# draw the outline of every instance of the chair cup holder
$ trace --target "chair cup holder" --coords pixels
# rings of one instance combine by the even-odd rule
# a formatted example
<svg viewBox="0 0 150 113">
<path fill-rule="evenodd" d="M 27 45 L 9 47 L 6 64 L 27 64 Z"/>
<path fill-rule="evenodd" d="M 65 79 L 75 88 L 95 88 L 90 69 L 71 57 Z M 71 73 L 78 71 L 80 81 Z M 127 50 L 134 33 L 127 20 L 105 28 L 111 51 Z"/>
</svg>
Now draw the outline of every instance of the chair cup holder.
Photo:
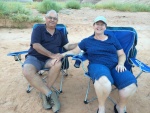
<svg viewBox="0 0 150 113">
<path fill-rule="evenodd" d="M 14 56 L 14 60 L 16 61 L 20 61 L 21 59 L 21 55 L 16 55 L 18 56 Z"/>
</svg>

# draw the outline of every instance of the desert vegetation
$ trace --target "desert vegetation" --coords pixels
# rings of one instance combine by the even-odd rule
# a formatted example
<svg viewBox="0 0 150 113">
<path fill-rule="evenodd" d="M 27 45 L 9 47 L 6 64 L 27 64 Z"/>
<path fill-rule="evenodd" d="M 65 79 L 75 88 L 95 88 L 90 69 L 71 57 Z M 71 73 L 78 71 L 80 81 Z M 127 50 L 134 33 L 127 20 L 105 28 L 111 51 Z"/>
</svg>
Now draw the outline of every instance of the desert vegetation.
<svg viewBox="0 0 150 113">
<path fill-rule="evenodd" d="M 10 21 L 15 24 L 18 24 L 18 27 L 23 27 L 24 22 L 28 23 L 43 22 L 43 20 L 41 15 L 51 9 L 53 9 L 57 11 L 58 12 L 63 9 L 77 9 L 77 10 L 83 7 L 87 7 L 98 10 L 102 9 L 106 9 L 113 10 L 121 11 L 126 12 L 124 11 L 135 12 L 150 12 L 150 5 L 148 4 L 137 3 L 121 2 L 115 0 L 107 2 L 99 2 L 95 4 L 92 4 L 92 2 L 85 2 L 81 3 L 81 0 L 59 0 L 33 0 L 33 2 L 18 2 L 18 0 L 0 0 L 0 19 L 2 19 L 5 21 Z M 36 10 L 40 13 L 38 15 L 34 15 L 32 11 L 34 10 Z M 6 27 L 5 25 L 4 27 Z"/>
</svg>

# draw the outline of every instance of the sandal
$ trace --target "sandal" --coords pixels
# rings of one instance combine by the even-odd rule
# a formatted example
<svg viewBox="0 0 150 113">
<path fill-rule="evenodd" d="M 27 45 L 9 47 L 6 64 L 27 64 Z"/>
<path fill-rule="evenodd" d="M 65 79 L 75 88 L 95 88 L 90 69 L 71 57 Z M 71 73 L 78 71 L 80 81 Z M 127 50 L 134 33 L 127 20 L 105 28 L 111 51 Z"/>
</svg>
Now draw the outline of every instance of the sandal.
<svg viewBox="0 0 150 113">
<path fill-rule="evenodd" d="M 99 107 L 97 110 L 97 113 L 99 112 Z"/>
<path fill-rule="evenodd" d="M 118 105 L 115 105 L 114 108 L 114 112 L 117 113 L 118 113 L 116 106 Z M 125 113 L 127 113 L 126 111 Z"/>
<path fill-rule="evenodd" d="M 114 108 L 114 112 L 117 113 L 118 113 L 116 106 L 115 104 Z"/>
</svg>

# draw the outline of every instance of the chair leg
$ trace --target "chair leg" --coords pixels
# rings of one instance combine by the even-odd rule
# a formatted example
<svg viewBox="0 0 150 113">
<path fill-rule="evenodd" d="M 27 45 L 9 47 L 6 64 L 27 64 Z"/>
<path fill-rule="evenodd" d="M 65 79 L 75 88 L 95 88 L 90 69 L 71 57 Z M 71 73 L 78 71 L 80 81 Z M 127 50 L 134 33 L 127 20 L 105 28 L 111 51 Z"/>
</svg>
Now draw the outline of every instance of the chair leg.
<svg viewBox="0 0 150 113">
<path fill-rule="evenodd" d="M 87 88 L 85 97 L 84 102 L 86 104 L 87 104 L 97 99 L 97 97 L 94 97 L 89 100 L 88 97 L 88 96 L 90 89 L 90 82 L 93 80 L 89 79 Z M 114 99 L 112 99 L 109 95 L 108 99 L 115 105 L 117 104 Z M 118 88 L 114 88 L 114 90 L 113 88 L 111 92 L 117 89 Z M 124 110 L 125 112 L 126 113 L 126 106 Z"/>
<path fill-rule="evenodd" d="M 62 74 L 60 85 L 60 90 L 56 90 L 58 89 L 53 86 L 52 87 L 56 92 L 60 94 L 61 92 L 62 94 L 62 87 L 64 79 L 65 78 L 63 77 L 68 75 L 67 70 L 65 71 L 66 70 L 61 70 Z M 33 89 L 35 88 L 30 85 L 28 85 L 27 90 L 27 91 L 25 92 L 30 93 L 32 89 Z M 46 76 L 45 75 L 42 79 L 45 83 L 46 81 L 44 80 L 48 77 Z M 45 71 L 41 72 L 40 71 L 39 75 L 42 75 L 44 72 Z"/>
<path fill-rule="evenodd" d="M 89 100 L 88 97 L 89 92 L 90 88 L 90 86 L 91 78 L 88 82 L 88 85 L 85 97 L 84 102 L 86 104 L 87 104 L 97 99 L 97 97 L 93 97 L 93 98 Z M 108 99 L 115 105 L 116 105 L 116 103 L 109 95 Z M 115 87 L 114 90 L 116 89 Z"/>
<path fill-rule="evenodd" d="M 127 113 L 126 111 L 126 107 L 125 105 L 124 112 Z"/>
<path fill-rule="evenodd" d="M 115 105 L 116 105 L 116 103 L 109 95 L 108 99 Z"/>
<path fill-rule="evenodd" d="M 109 95 L 108 99 L 115 105 L 116 105 L 116 103 L 114 99 L 112 99 Z M 111 92 L 115 91 L 117 88 L 115 88 L 117 87 L 113 88 Z"/>
<path fill-rule="evenodd" d="M 86 104 L 88 104 L 88 101 L 87 97 L 88 99 L 88 95 L 90 88 L 90 83 L 91 79 L 89 79 L 88 83 L 88 87 L 87 88 L 85 97 L 84 102 Z"/>
<path fill-rule="evenodd" d="M 32 92 L 30 91 L 34 89 L 34 87 L 33 87 L 29 84 L 26 91 L 28 93 Z M 46 76 L 41 79 L 45 82 L 47 82 L 44 80 L 48 77 Z M 44 72 L 43 70 L 43 72 L 42 72 L 37 73 L 41 76 Z"/>
<path fill-rule="evenodd" d="M 62 93 L 62 87 L 64 79 L 64 75 L 65 76 L 69 75 L 67 73 L 67 69 L 65 73 L 65 70 L 61 70 L 62 74 L 60 85 L 60 89 L 59 92 Z"/>
<path fill-rule="evenodd" d="M 31 85 L 28 85 L 27 90 L 27 91 L 25 92 L 30 93 L 33 88 Z"/>
<path fill-rule="evenodd" d="M 88 84 L 88 86 L 86 91 L 85 100 L 84 98 L 84 103 L 87 104 L 97 99 L 97 97 L 93 97 L 92 99 L 88 100 L 88 96 L 90 88 L 90 85 L 91 79 L 89 79 Z"/>
<path fill-rule="evenodd" d="M 62 86 L 64 79 L 64 75 L 62 75 L 60 85 L 60 91 L 59 89 L 60 93 L 62 93 Z"/>
<path fill-rule="evenodd" d="M 61 92 L 59 90 L 58 91 L 56 87 L 52 86 L 52 87 L 56 92 L 58 96 L 59 96 L 59 95 Z"/>
</svg>

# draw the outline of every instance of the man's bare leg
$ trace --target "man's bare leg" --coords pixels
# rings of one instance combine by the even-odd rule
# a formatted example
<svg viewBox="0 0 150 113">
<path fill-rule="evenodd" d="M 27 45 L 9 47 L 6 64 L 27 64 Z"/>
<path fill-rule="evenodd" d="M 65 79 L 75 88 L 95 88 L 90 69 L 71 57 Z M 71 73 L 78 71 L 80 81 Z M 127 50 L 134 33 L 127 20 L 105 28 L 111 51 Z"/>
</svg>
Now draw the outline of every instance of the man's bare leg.
<svg viewBox="0 0 150 113">
<path fill-rule="evenodd" d="M 50 69 L 48 73 L 47 84 L 49 88 L 50 89 L 53 85 L 60 74 L 61 66 L 61 61 L 58 62 L 54 64 L 56 65 L 51 66 L 52 67 Z M 45 65 L 49 67 L 48 64 L 49 65 L 50 62 L 49 62 Z"/>
<path fill-rule="evenodd" d="M 46 85 L 38 74 L 36 69 L 33 65 L 29 64 L 25 64 L 23 68 L 23 72 L 22 70 L 23 74 L 30 84 L 32 86 L 38 90 L 46 95 L 48 94 L 50 90 Z"/>
<path fill-rule="evenodd" d="M 55 82 L 60 73 L 61 67 L 61 61 L 57 62 L 56 61 L 55 65 L 51 66 L 50 70 L 49 71 L 47 80 L 47 84 L 49 88 L 50 90 L 51 88 Z M 57 95 L 56 96 L 56 92 L 52 92 L 51 96 L 49 97 L 51 98 L 50 101 L 50 105 L 52 106 L 53 112 L 55 112 L 59 111 L 60 107 L 60 102 Z M 46 66 L 50 67 L 51 63 L 51 60 L 47 62 Z"/>
</svg>

